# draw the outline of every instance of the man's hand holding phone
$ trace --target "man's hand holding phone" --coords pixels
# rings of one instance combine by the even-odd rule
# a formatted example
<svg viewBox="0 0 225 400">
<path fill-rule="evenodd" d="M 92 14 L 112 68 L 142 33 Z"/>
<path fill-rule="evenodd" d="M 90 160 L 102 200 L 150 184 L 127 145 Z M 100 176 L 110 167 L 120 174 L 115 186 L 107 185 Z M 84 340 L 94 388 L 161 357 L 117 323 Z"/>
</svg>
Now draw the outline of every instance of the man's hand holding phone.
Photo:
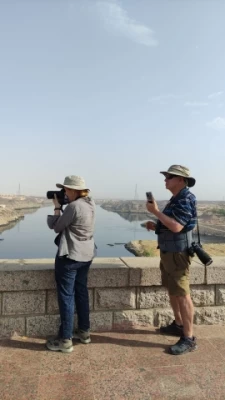
<svg viewBox="0 0 225 400">
<path fill-rule="evenodd" d="M 145 226 L 148 231 L 153 230 L 151 231 L 155 231 L 156 225 L 156 223 L 152 221 L 147 221 Z"/>
<path fill-rule="evenodd" d="M 153 192 L 146 192 L 147 201 L 146 206 L 147 210 L 151 213 L 155 215 L 158 211 L 159 211 L 158 206 L 156 202 L 152 193 Z"/>
</svg>

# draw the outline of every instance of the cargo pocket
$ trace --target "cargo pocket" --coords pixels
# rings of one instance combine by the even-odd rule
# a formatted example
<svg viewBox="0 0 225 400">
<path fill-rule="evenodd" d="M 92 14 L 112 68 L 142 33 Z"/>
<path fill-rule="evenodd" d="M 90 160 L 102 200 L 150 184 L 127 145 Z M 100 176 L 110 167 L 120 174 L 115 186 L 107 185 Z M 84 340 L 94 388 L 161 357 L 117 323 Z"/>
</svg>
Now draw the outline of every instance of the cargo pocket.
<svg viewBox="0 0 225 400">
<path fill-rule="evenodd" d="M 188 254 L 185 252 L 175 252 L 177 253 L 173 253 L 173 259 L 175 266 L 175 271 L 179 272 L 184 271 L 189 271 L 190 262 L 190 258 Z"/>
</svg>

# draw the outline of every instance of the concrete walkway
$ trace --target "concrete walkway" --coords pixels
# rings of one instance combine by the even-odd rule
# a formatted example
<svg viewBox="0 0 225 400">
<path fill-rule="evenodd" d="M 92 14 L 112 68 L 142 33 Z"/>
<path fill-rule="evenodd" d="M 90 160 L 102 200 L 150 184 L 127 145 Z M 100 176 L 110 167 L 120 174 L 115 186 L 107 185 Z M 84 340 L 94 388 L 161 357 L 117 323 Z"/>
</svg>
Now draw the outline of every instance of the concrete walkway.
<svg viewBox="0 0 225 400">
<path fill-rule="evenodd" d="M 137 330 L 128 332 L 108 332 L 92 334 L 92 343 L 88 345 L 82 345 L 78 341 L 74 342 L 74 351 L 70 354 L 62 354 L 46 351 L 43 339 L 35 339 L 16 337 L 10 340 L 0 340 L 0 400 L 121 400 L 125 399 L 134 400 L 176 400 L 225 399 L 225 327 L 213 326 L 196 326 L 195 331 L 199 347 L 197 351 L 181 356 L 173 356 L 167 353 L 168 346 L 176 342 L 177 338 L 159 335 L 154 328 Z"/>
</svg>

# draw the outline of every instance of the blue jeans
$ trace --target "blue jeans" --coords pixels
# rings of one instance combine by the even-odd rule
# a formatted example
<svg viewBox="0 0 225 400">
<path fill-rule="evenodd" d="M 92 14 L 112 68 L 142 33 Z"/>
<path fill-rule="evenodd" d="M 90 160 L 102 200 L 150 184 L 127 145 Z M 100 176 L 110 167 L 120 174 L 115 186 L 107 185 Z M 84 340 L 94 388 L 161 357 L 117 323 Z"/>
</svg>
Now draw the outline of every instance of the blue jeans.
<svg viewBox="0 0 225 400">
<path fill-rule="evenodd" d="M 75 304 L 78 318 L 78 325 L 79 329 L 86 331 L 90 328 L 89 313 L 89 300 L 87 284 L 87 279 L 90 266 L 93 261 L 85 262 L 80 262 L 69 259 L 66 257 L 60 257 L 56 256 L 55 263 L 55 278 L 57 287 L 58 301 L 61 323 L 59 333 L 60 338 L 65 339 L 70 339 L 72 336 L 74 325 L 74 318 Z"/>
</svg>

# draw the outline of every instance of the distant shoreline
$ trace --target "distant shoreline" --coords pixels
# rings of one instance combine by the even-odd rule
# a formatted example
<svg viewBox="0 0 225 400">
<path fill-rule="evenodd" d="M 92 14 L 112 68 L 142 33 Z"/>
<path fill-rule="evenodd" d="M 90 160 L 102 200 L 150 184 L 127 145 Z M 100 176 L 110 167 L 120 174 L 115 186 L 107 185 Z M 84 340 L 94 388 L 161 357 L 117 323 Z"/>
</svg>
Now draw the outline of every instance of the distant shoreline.
<svg viewBox="0 0 225 400">
<path fill-rule="evenodd" d="M 200 201 L 202 202 L 198 202 L 198 218 L 200 233 L 202 237 L 206 237 L 225 238 L 225 202 L 205 201 L 206 202 Z M 130 221 L 130 222 L 134 221 L 155 220 L 154 216 L 146 211 L 146 202 L 142 200 L 125 200 L 121 201 L 111 200 L 101 201 L 100 207 L 107 211 L 116 213 L 122 217 Z M 158 204 L 160 210 L 164 210 L 163 209 L 168 201 L 159 201 Z M 136 214 L 137 218 L 133 218 Z M 196 235 L 196 228 L 194 232 Z"/>
<path fill-rule="evenodd" d="M 31 198 L 23 196 L 19 196 L 17 197 L 13 196 L 12 198 L 6 197 L 0 195 L 0 233 L 14 226 L 18 222 L 23 219 L 25 215 L 36 211 L 40 208 L 48 205 L 45 198 Z"/>
</svg>

